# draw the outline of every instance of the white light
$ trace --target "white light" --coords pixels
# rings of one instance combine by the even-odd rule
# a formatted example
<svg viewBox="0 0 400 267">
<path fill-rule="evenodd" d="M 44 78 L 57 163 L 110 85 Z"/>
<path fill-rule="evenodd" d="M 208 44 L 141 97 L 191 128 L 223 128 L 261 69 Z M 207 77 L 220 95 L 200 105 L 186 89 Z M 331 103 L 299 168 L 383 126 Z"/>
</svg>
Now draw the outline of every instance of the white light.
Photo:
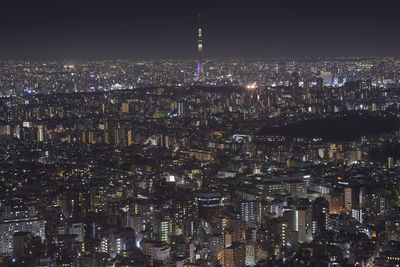
<svg viewBox="0 0 400 267">
<path fill-rule="evenodd" d="M 256 82 L 249 84 L 245 87 L 249 90 L 252 90 L 257 88 L 258 87 L 256 83 Z"/>
</svg>

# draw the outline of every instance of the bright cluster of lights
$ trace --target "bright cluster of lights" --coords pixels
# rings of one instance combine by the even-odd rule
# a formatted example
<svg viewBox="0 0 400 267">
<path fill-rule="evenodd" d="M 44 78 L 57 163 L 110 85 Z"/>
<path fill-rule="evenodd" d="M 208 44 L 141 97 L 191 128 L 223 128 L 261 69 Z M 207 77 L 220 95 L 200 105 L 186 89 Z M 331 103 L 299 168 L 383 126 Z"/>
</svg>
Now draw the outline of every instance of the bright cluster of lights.
<svg viewBox="0 0 400 267">
<path fill-rule="evenodd" d="M 246 86 L 246 87 L 248 90 L 252 90 L 257 89 L 258 86 L 257 86 L 256 82 L 252 83 L 251 83 Z"/>
</svg>

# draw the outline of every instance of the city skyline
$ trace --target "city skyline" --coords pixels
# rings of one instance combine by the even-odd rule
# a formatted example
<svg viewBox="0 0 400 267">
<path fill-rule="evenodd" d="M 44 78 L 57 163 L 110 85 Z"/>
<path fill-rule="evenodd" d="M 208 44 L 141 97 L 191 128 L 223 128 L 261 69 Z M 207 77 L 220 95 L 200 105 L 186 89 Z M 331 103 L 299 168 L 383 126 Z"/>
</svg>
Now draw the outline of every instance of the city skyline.
<svg viewBox="0 0 400 267">
<path fill-rule="evenodd" d="M 44 1 L 15 1 L 4 1 L 0 9 L 0 267 L 276 267 L 331 266 L 400 267 L 400 64 L 399 3 L 392 1 L 249 1 L 238 4 L 226 1 Z"/>
</svg>

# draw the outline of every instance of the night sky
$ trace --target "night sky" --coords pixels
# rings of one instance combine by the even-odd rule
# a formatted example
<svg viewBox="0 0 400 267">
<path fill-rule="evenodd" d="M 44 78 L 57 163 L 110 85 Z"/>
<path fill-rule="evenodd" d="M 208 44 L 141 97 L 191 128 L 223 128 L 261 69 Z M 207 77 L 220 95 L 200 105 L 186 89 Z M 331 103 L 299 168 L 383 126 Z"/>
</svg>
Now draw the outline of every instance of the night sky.
<svg viewBox="0 0 400 267">
<path fill-rule="evenodd" d="M 0 7 L 0 59 L 125 59 L 196 58 L 196 40 L 197 14 L 202 12 L 204 37 L 204 55 L 209 58 L 244 57 L 300 57 L 365 56 L 400 55 L 400 1 L 370 1 L 366 0 L 328 1 L 299 0 L 231 1 L 218 0 L 210 1 L 151 1 L 122 0 L 104 1 L 66 1 L 62 0 L 46 1 L 36 1 L 2 0 Z"/>
</svg>

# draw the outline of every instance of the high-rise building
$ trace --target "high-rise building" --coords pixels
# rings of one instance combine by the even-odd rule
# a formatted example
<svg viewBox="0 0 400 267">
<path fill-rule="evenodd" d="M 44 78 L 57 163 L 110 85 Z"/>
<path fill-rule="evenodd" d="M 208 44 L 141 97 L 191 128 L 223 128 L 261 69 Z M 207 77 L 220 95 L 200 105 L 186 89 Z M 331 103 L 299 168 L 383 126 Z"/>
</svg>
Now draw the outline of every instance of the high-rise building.
<svg viewBox="0 0 400 267">
<path fill-rule="evenodd" d="M 313 234 L 328 230 L 328 228 L 330 223 L 329 218 L 330 220 L 329 209 L 329 202 L 325 199 L 326 198 L 320 197 L 315 200 L 313 204 L 312 215 L 312 230 Z"/>
<path fill-rule="evenodd" d="M 260 202 L 254 201 L 244 201 L 240 203 L 241 207 L 241 219 L 245 221 L 248 224 L 254 225 L 261 220 L 261 206 Z"/>
<path fill-rule="evenodd" d="M 246 245 L 243 243 L 233 243 L 232 245 L 224 249 L 224 267 L 243 267 L 245 266 L 246 252 Z"/>
<path fill-rule="evenodd" d="M 267 231 L 259 231 L 259 235 L 257 238 L 258 243 L 266 242 L 265 245 L 270 249 L 268 250 L 273 251 L 277 248 L 280 248 L 286 246 L 290 240 L 289 239 L 289 228 L 288 230 L 289 225 L 287 221 L 282 217 L 277 218 L 273 218 L 268 220 L 266 226 Z"/>
<path fill-rule="evenodd" d="M 184 103 L 180 102 L 178 104 L 178 116 L 182 116 L 184 113 Z"/>
<path fill-rule="evenodd" d="M 214 192 L 199 192 L 195 194 L 195 196 L 197 212 L 198 217 L 207 221 L 214 221 L 219 212 L 220 207 L 221 197 L 220 193 Z"/>
<path fill-rule="evenodd" d="M 312 214 L 311 209 L 307 206 L 300 206 L 300 207 L 290 210 L 284 212 L 284 219 L 288 220 L 289 224 L 290 238 L 292 242 L 288 241 L 294 245 L 298 243 L 310 242 L 312 239 Z"/>
<path fill-rule="evenodd" d="M 13 237 L 14 233 L 19 232 L 29 232 L 36 236 L 40 236 L 42 243 L 45 239 L 45 220 L 39 220 L 36 218 L 24 218 L 22 219 L 16 219 L 4 220 L 0 225 L 0 255 L 11 255 L 13 251 Z"/>
<path fill-rule="evenodd" d="M 294 227 L 296 232 L 298 232 L 298 242 L 310 242 L 312 237 L 311 236 L 312 231 L 311 224 L 311 210 L 305 207 L 300 207 L 294 211 Z"/>
<path fill-rule="evenodd" d="M 154 223 L 153 221 L 154 226 L 154 230 L 155 232 L 158 236 L 158 240 L 163 242 L 170 243 L 171 241 L 171 236 L 173 235 L 172 228 L 172 222 L 170 217 L 168 216 L 161 216 L 159 217 L 154 219 Z"/>
<path fill-rule="evenodd" d="M 202 63 L 203 57 L 203 46 L 202 41 L 203 35 L 201 27 L 201 15 L 199 15 L 199 21 L 198 36 L 197 40 L 198 44 L 197 43 L 198 49 L 198 54 L 197 71 L 197 77 L 199 77 L 203 72 L 203 61 Z"/>
<path fill-rule="evenodd" d="M 224 240 L 224 235 L 220 234 L 214 234 L 209 237 L 208 243 L 209 245 L 208 246 L 210 250 L 210 255 L 220 262 L 222 262 L 223 258 Z"/>
</svg>

